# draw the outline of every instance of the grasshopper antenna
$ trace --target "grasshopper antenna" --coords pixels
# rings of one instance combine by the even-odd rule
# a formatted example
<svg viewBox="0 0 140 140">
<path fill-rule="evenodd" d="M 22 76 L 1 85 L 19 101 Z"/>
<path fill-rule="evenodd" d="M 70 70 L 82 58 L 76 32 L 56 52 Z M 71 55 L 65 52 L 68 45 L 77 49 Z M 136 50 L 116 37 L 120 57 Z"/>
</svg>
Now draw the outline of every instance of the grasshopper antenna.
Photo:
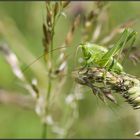
<svg viewBox="0 0 140 140">
<path fill-rule="evenodd" d="M 23 67 L 23 72 L 24 72 L 32 65 L 37 61 L 44 56 L 44 52 L 43 54 L 38 57 L 38 58 L 34 60 L 29 64 L 26 66 L 25 67 L 24 69 Z M 58 47 L 60 48 L 56 48 L 48 52 L 49 53 L 51 53 L 56 50 L 62 49 L 63 48 L 67 48 L 65 47 Z"/>
<path fill-rule="evenodd" d="M 37 61 L 44 56 L 44 52 L 43 54 L 38 57 L 38 58 L 34 60 L 29 64 L 26 66 L 25 65 L 25 69 L 24 67 L 22 71 L 24 72 L 32 65 Z"/>
</svg>

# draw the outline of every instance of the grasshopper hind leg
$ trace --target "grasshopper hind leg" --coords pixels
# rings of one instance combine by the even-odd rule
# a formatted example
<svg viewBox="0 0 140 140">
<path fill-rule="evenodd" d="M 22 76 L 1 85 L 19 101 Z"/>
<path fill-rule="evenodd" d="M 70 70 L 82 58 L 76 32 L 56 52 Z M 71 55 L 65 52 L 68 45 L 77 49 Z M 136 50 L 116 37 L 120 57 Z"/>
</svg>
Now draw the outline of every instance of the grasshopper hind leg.
<svg viewBox="0 0 140 140">
<path fill-rule="evenodd" d="M 110 65 L 107 70 L 110 71 L 112 70 L 114 65 L 116 64 L 114 59 L 113 59 Z"/>
</svg>

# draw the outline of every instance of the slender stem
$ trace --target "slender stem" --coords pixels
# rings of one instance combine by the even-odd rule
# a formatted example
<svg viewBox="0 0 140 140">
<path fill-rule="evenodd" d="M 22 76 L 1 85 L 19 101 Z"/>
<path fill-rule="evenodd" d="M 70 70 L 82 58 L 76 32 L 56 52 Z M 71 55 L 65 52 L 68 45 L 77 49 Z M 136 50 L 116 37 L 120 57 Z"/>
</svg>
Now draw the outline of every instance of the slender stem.
<svg viewBox="0 0 140 140">
<path fill-rule="evenodd" d="M 47 106 L 45 106 L 45 118 L 47 114 L 49 110 L 48 111 L 49 98 L 51 91 L 51 86 L 52 86 L 50 74 L 52 73 L 49 73 L 48 78 L 48 87 L 46 99 L 47 102 Z M 44 121 L 43 126 L 42 137 L 43 139 L 47 138 L 47 123 L 45 122 Z"/>
<path fill-rule="evenodd" d="M 53 58 L 53 52 L 49 54 L 49 58 L 50 64 L 48 68 L 48 72 L 49 70 L 48 75 L 48 86 L 46 87 L 48 87 L 46 99 L 47 103 L 47 106 L 45 108 L 45 118 L 46 116 L 49 111 L 49 101 L 52 85 L 51 75 L 53 64 L 52 62 Z M 52 30 L 51 31 L 52 35 L 50 36 L 52 36 L 51 41 L 50 48 L 51 46 L 50 50 L 52 51 L 54 46 L 53 47 L 54 43 L 54 34 L 56 22 L 57 22 L 61 14 L 62 10 L 61 8 L 61 10 L 58 15 L 58 16 L 55 17 L 53 23 Z M 47 123 L 46 122 L 44 123 L 43 124 L 42 138 L 47 138 Z"/>
<path fill-rule="evenodd" d="M 42 137 L 42 139 L 45 139 L 47 136 L 47 125 L 48 124 L 44 123 L 43 124 Z"/>
<path fill-rule="evenodd" d="M 46 99 L 47 103 L 47 107 L 45 107 L 45 116 L 47 114 L 49 110 L 48 105 L 49 107 L 49 100 L 51 91 L 52 83 L 51 79 L 52 65 L 53 55 L 53 51 L 51 54 L 50 52 L 49 59 L 51 66 L 48 67 L 49 72 L 48 75 L 48 87 Z M 43 126 L 42 138 L 46 138 L 47 136 L 47 123 L 44 123 Z M 51 48 L 51 52 L 53 49 L 53 43 L 54 37 L 54 33 L 55 21 L 52 28 L 52 35 L 51 46 L 50 44 Z"/>
<path fill-rule="evenodd" d="M 46 99 L 47 103 L 47 106 L 45 106 L 45 118 L 49 110 L 48 105 L 49 107 L 49 99 L 51 91 L 52 84 L 51 77 L 52 61 L 52 54 L 50 54 L 50 56 L 49 60 L 51 63 L 51 67 L 47 68 L 49 69 L 48 78 L 48 84 L 47 89 L 48 87 Z M 47 136 L 47 124 L 46 121 L 43 125 L 43 127 L 42 138 L 46 138 Z M 52 38 L 51 47 L 52 48 L 53 43 L 53 39 Z"/>
</svg>

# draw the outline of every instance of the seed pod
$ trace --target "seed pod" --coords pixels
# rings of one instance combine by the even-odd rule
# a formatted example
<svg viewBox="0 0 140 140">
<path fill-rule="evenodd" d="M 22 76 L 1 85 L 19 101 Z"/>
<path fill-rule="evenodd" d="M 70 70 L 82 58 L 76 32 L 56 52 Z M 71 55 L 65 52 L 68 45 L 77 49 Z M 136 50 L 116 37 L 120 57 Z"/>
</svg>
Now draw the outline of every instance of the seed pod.
<svg viewBox="0 0 140 140">
<path fill-rule="evenodd" d="M 139 136 L 140 138 L 140 131 L 139 131 L 135 133 L 135 136 Z"/>
<path fill-rule="evenodd" d="M 62 3 L 63 8 L 67 7 L 69 5 L 70 1 L 66 1 Z"/>
<path fill-rule="evenodd" d="M 45 24 L 43 24 L 43 30 L 44 36 L 43 41 L 43 45 L 45 49 L 45 53 L 48 53 L 49 49 L 49 45 L 51 41 L 51 32 L 47 30 L 47 28 Z"/>
<path fill-rule="evenodd" d="M 78 15 L 75 19 L 67 35 L 65 40 L 65 44 L 68 45 L 70 44 L 73 38 L 73 35 L 76 28 L 79 24 L 80 22 L 80 15 Z"/>
<path fill-rule="evenodd" d="M 59 5 L 57 1 L 54 6 L 54 11 L 53 9 L 54 14 L 54 18 L 56 16 L 59 10 Z"/>
</svg>

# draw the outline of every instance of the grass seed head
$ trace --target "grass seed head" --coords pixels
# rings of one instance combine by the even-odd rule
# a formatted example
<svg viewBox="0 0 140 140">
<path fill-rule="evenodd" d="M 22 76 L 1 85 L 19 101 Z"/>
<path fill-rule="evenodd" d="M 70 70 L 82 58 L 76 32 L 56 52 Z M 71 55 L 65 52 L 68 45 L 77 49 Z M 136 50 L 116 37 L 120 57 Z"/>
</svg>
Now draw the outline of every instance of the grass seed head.
<svg viewBox="0 0 140 140">
<path fill-rule="evenodd" d="M 113 72 L 108 72 L 107 73 L 105 69 L 101 68 L 86 68 L 86 72 L 85 70 L 76 71 L 73 73 L 74 79 L 75 77 L 76 82 L 82 85 L 85 85 L 91 88 L 93 92 L 95 92 L 94 94 L 98 95 L 100 93 L 98 92 L 99 90 L 101 94 L 107 98 L 111 101 L 115 103 L 116 103 L 116 101 L 112 94 L 114 93 L 118 93 L 123 96 L 128 103 L 135 109 L 139 109 L 140 107 L 140 81 L 132 76 L 131 78 L 131 75 L 123 74 L 123 73 L 119 75 Z M 106 72 L 106 76 L 104 79 L 103 74 Z M 83 71 L 85 72 L 82 72 Z"/>
</svg>

